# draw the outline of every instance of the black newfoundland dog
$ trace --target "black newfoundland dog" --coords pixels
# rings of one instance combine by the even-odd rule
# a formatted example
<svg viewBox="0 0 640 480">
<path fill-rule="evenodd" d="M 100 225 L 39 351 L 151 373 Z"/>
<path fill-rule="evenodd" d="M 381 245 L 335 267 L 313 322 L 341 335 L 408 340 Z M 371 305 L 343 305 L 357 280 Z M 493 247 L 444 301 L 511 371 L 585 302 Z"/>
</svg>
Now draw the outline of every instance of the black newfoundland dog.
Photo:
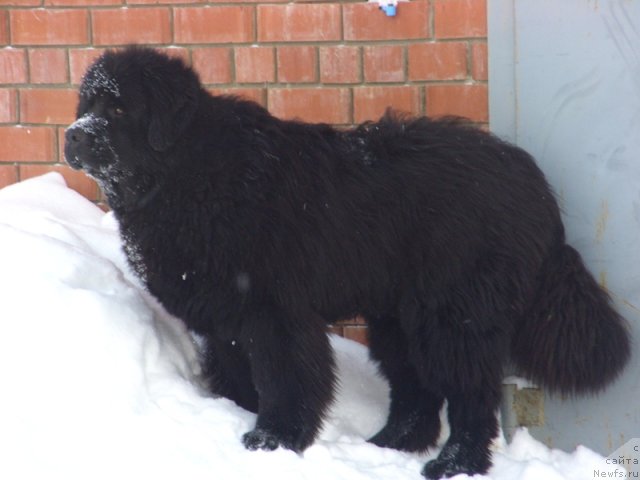
<svg viewBox="0 0 640 480">
<path fill-rule="evenodd" d="M 498 433 L 497 413 L 504 365 L 511 361 L 522 374 L 554 390 L 568 394 L 599 391 L 619 374 L 630 354 L 626 325 L 565 238 L 557 203 L 542 173 L 527 153 L 480 130 L 453 119 L 406 118 L 389 113 L 377 121 L 344 131 L 326 125 L 276 119 L 257 103 L 208 93 L 185 62 L 149 49 L 131 47 L 121 51 L 108 51 L 89 68 L 82 83 L 76 122 L 67 129 L 65 152 L 68 163 L 97 179 L 119 221 L 126 254 L 133 268 L 166 309 L 207 340 L 204 368 L 211 381 L 211 390 L 258 414 L 256 427 L 241 439 L 248 450 L 283 447 L 300 452 L 313 442 L 331 401 L 335 385 L 333 356 L 326 334 L 326 323 L 361 315 L 368 320 L 371 355 L 391 385 L 391 405 L 387 425 L 370 440 L 379 446 L 419 452 L 433 446 L 440 432 L 439 412 L 446 398 L 451 435 L 438 456 L 422 470 L 427 478 L 486 472 L 491 465 L 490 443 Z"/>
</svg>

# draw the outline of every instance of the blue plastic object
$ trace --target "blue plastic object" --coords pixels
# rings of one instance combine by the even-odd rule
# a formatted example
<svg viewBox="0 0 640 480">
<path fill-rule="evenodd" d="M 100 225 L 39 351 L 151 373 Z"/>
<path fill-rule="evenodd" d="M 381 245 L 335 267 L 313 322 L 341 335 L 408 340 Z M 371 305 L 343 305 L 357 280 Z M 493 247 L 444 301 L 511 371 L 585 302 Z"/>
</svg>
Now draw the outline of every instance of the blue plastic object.
<svg viewBox="0 0 640 480">
<path fill-rule="evenodd" d="M 380 5 L 380 9 L 384 12 L 386 16 L 391 17 L 395 16 L 397 10 L 396 5 L 392 4 L 389 4 L 385 5 Z"/>
</svg>

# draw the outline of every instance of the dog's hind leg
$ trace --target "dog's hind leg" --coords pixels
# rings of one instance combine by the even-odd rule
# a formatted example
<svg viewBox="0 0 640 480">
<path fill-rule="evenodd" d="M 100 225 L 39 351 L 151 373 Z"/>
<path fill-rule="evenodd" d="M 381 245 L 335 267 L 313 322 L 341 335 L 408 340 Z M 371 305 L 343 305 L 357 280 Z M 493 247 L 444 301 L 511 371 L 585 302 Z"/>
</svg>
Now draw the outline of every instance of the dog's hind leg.
<svg viewBox="0 0 640 480">
<path fill-rule="evenodd" d="M 302 451 L 312 443 L 321 427 L 323 418 L 333 397 L 334 389 L 334 362 L 324 320 L 313 314 L 301 318 L 293 319 L 277 308 L 266 309 L 262 308 L 247 324 L 242 336 L 242 341 L 250 359 L 253 382 L 259 395 L 258 417 L 255 428 L 243 436 L 243 444 L 250 450 L 272 450 L 280 446 L 296 451 Z"/>
<path fill-rule="evenodd" d="M 500 400 L 499 382 L 491 381 L 485 386 L 474 391 L 458 392 L 447 396 L 448 406 L 448 416 L 451 432 L 450 436 L 436 459 L 426 463 L 422 473 L 426 478 L 435 480 L 444 477 L 449 477 L 463 473 L 470 475 L 486 473 L 492 464 L 490 448 L 491 443 L 498 433 L 499 424 L 496 415 Z"/>
<path fill-rule="evenodd" d="M 436 459 L 427 463 L 422 474 L 430 480 L 453 476 L 462 473 L 472 475 L 486 473 L 491 466 L 491 443 L 498 434 L 497 414 L 501 397 L 502 368 L 508 351 L 508 333 L 504 327 L 503 321 L 497 320 L 493 327 L 479 327 L 481 313 L 490 318 L 490 306 L 480 306 L 473 312 L 463 309 L 463 302 L 457 302 L 452 306 L 446 307 L 429 322 L 431 327 L 422 340 L 422 351 L 425 377 L 421 377 L 425 385 L 439 385 L 446 397 L 450 436 Z M 500 314 L 494 311 L 493 318 L 501 318 Z"/>
<path fill-rule="evenodd" d="M 369 344 L 371 357 L 378 362 L 381 373 L 388 379 L 390 386 L 391 405 L 386 425 L 376 434 L 369 441 L 379 446 L 408 451 L 423 451 L 435 445 L 440 432 L 440 420 L 439 413 L 443 403 L 443 396 L 429 390 L 422 386 L 415 368 L 409 361 L 407 340 L 398 320 L 392 317 L 369 319 Z"/>
<path fill-rule="evenodd" d="M 510 306 L 518 301 L 517 290 L 507 283 L 500 283 L 500 268 L 475 270 L 441 291 L 415 302 L 416 314 L 406 317 L 406 329 L 411 332 L 410 351 L 418 366 L 417 370 L 424 385 L 439 389 L 446 396 L 450 432 L 450 436 L 436 459 L 427 463 L 422 474 L 430 480 L 462 474 L 485 474 L 491 465 L 491 443 L 498 434 L 497 412 L 500 404 L 503 367 L 508 357 L 510 337 L 513 329 L 511 317 L 518 313 Z M 420 321 L 411 323 L 412 318 Z"/>
</svg>

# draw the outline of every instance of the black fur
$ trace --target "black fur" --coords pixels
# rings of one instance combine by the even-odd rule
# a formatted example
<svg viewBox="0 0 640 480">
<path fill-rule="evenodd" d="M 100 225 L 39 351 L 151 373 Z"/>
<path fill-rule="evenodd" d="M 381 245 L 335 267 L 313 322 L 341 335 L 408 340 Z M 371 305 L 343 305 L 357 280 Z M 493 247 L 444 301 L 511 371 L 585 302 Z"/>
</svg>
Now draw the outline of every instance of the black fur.
<svg viewBox="0 0 640 480">
<path fill-rule="evenodd" d="M 598 391 L 618 375 L 628 358 L 630 347 L 625 325 L 574 250 L 566 245 L 557 203 L 540 170 L 528 154 L 480 130 L 451 119 L 405 118 L 389 113 L 379 120 L 348 131 L 275 118 L 254 102 L 207 94 L 194 72 L 180 61 L 148 49 L 132 48 L 106 53 L 90 68 L 82 85 L 77 122 L 67 130 L 65 152 L 69 163 L 98 179 L 118 219 L 128 258 L 149 289 L 167 309 L 208 340 L 205 367 L 215 391 L 258 413 L 257 426 L 242 438 L 247 449 L 273 449 L 279 446 L 301 451 L 313 442 L 334 393 L 334 363 L 324 324 L 362 314 L 368 321 L 372 355 L 391 384 L 391 409 L 387 425 L 370 440 L 381 446 L 420 452 L 434 445 L 440 430 L 438 413 L 446 398 L 452 433 L 437 459 L 426 464 L 423 474 L 428 478 L 486 472 L 491 464 L 489 445 L 498 432 L 497 414 L 503 366 L 512 359 L 523 374 L 564 394 Z"/>
</svg>

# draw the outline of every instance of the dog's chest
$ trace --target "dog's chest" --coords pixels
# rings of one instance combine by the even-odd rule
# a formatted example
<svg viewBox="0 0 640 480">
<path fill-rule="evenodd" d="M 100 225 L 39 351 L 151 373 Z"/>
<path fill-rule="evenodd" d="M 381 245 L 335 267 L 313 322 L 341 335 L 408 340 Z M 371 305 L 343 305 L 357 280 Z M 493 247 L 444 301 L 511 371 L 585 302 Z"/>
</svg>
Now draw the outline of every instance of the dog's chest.
<svg viewBox="0 0 640 480">
<path fill-rule="evenodd" d="M 148 280 L 147 273 L 148 272 L 145 259 L 143 256 L 141 246 L 137 242 L 131 233 L 127 231 L 122 231 L 121 235 L 123 242 L 123 249 L 129 263 L 129 264 L 135 273 L 142 282 L 146 284 Z"/>
</svg>

